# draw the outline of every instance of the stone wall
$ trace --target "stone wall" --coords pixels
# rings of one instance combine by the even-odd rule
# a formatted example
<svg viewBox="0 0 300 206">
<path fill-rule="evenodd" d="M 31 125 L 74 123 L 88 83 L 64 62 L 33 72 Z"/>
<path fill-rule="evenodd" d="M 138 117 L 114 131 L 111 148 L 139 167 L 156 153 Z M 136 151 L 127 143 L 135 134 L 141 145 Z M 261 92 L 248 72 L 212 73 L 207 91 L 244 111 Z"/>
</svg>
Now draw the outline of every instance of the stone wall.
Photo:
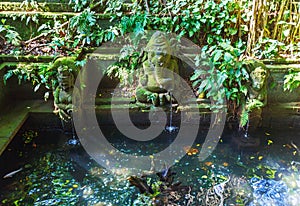
<svg viewBox="0 0 300 206">
<path fill-rule="evenodd" d="M 299 71 L 300 73 L 300 64 L 299 60 L 296 60 L 292 61 L 281 62 L 271 61 L 265 61 L 265 63 L 267 67 L 270 71 L 270 76 L 268 90 L 268 100 L 269 104 L 285 103 L 292 102 L 299 102 L 300 100 L 300 88 L 296 89 L 291 92 L 287 91 L 284 91 L 283 87 L 284 81 L 284 77 L 289 71 L 291 69 L 294 71 Z"/>
<path fill-rule="evenodd" d="M 6 102 L 7 87 L 5 87 L 3 80 L 4 70 L 0 70 L 0 108 L 3 108 L 5 106 Z"/>
</svg>

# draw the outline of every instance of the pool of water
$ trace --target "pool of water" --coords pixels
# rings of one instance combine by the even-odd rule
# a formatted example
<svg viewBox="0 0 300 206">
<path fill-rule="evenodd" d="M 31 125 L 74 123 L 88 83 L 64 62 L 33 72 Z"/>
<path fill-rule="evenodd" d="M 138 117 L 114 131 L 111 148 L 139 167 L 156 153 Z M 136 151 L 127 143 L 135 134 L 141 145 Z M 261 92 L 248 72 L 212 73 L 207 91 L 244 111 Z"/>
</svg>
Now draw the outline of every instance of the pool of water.
<svg viewBox="0 0 300 206">
<path fill-rule="evenodd" d="M 262 128 L 253 136 L 260 136 L 260 146 L 253 150 L 238 150 L 235 144 L 231 142 L 232 132 L 224 132 L 220 142 L 210 156 L 203 161 L 199 161 L 197 154 L 200 150 L 207 133 L 207 128 L 201 128 L 194 144 L 184 157 L 170 168 L 175 173 L 173 182 L 179 182 L 190 189 L 184 194 L 173 198 L 171 205 L 221 205 L 252 205 L 300 205 L 300 177 L 299 167 L 300 155 L 295 146 L 300 145 L 299 137 L 300 133 L 299 128 Z M 118 175 L 110 173 L 91 158 L 80 145 L 74 146 L 68 144 L 68 140 L 73 136 L 58 129 L 39 130 L 27 126 L 21 129 L 7 148 L 0 158 L 1 171 L 0 192 L 1 205 L 144 205 L 148 205 L 147 195 L 141 196 L 136 188 L 130 185 L 125 172 L 121 168 Z M 176 133 L 170 134 L 165 132 L 155 139 L 146 143 L 139 142 L 124 138 L 114 127 L 106 126 L 101 128 L 113 146 L 124 152 L 147 155 L 164 149 L 176 138 Z M 147 175 L 147 180 L 151 186 L 157 183 L 157 175 Z M 13 175 L 6 175 L 15 171 Z M 163 205 L 161 202 L 156 205 Z"/>
</svg>

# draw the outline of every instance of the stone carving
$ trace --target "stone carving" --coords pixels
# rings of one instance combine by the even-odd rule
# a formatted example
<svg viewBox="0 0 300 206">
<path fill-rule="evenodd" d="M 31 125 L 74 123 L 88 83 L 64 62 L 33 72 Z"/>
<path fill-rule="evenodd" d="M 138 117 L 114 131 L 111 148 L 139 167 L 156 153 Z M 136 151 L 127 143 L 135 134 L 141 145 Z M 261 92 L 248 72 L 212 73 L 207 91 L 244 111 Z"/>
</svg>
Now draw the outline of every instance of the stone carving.
<svg viewBox="0 0 300 206">
<path fill-rule="evenodd" d="M 239 132 L 233 136 L 233 141 L 239 150 L 247 148 L 249 150 L 254 150 L 258 147 L 260 143 L 260 138 L 253 136 L 255 131 L 259 127 L 261 126 L 262 122 L 262 114 L 263 108 L 267 103 L 267 89 L 269 72 L 265 65 L 261 62 L 256 60 L 249 60 L 246 64 L 247 71 L 249 75 L 249 83 L 247 84 L 248 94 L 245 99 L 242 107 L 240 113 L 241 116 Z M 248 118 L 246 119 L 243 118 L 247 115 Z"/>
<path fill-rule="evenodd" d="M 147 103 L 152 104 L 156 106 L 164 106 L 171 99 L 168 92 L 172 92 L 175 87 L 175 82 L 176 84 L 174 73 L 179 73 L 177 60 L 171 57 L 173 53 L 170 42 L 163 33 L 158 31 L 154 33 L 146 47 L 147 55 L 147 59 L 142 65 L 139 72 L 139 84 L 136 90 L 137 101 L 141 103 Z"/>
<path fill-rule="evenodd" d="M 255 107 L 250 111 L 249 116 L 249 131 L 257 129 L 257 127 L 261 126 L 262 118 L 262 109 L 267 103 L 267 82 L 269 74 L 269 72 L 265 65 L 262 62 L 258 61 L 251 61 L 248 65 L 249 75 L 250 79 L 250 83 L 248 87 L 248 91 L 249 95 L 246 99 L 246 107 L 255 104 L 259 104 L 259 107 Z"/>
<path fill-rule="evenodd" d="M 248 87 L 249 93 L 249 99 L 256 99 L 260 101 L 265 105 L 263 105 L 264 107 L 267 103 L 267 78 L 269 75 L 269 73 L 266 67 L 263 63 L 259 62 L 254 62 L 252 65 L 252 70 L 250 73 L 250 77 L 251 83 L 249 89 Z"/>
<path fill-rule="evenodd" d="M 71 57 L 64 57 L 56 60 L 53 65 L 51 69 L 53 70 L 57 70 L 57 75 L 58 85 L 54 91 L 54 113 L 57 113 L 62 120 L 67 121 L 71 119 L 71 114 L 73 110 L 72 97 L 75 87 L 74 89 L 75 78 L 79 70 L 79 69 L 75 64 L 75 58 Z"/>
</svg>

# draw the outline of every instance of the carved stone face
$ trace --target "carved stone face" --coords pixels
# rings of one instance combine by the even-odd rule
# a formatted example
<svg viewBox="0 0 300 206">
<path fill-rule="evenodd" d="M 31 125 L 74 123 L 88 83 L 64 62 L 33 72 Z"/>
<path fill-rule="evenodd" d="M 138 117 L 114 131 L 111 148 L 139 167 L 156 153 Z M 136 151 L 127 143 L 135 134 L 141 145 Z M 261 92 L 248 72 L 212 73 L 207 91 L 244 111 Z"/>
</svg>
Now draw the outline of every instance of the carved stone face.
<svg viewBox="0 0 300 206">
<path fill-rule="evenodd" d="M 60 66 L 58 69 L 58 80 L 59 84 L 63 89 L 67 89 L 73 87 L 74 83 L 74 77 L 71 71 L 68 70 L 68 66 Z"/>
<path fill-rule="evenodd" d="M 257 91 L 262 90 L 260 89 L 264 89 L 263 88 L 266 83 L 267 75 L 267 71 L 261 67 L 257 67 L 250 73 L 250 77 L 252 81 L 252 88 Z"/>
<path fill-rule="evenodd" d="M 148 52 L 148 59 L 150 63 L 156 67 L 166 67 L 170 63 L 171 57 L 171 48 L 169 42 L 163 34 L 159 32 L 156 32 L 151 38 L 147 46 Z"/>
<path fill-rule="evenodd" d="M 149 52 L 148 57 L 150 62 L 156 67 L 164 67 L 168 66 L 169 62 L 170 62 L 171 56 L 168 52 L 166 45 L 162 46 L 164 47 L 159 47 L 157 46 L 153 47 L 154 52 Z"/>
</svg>

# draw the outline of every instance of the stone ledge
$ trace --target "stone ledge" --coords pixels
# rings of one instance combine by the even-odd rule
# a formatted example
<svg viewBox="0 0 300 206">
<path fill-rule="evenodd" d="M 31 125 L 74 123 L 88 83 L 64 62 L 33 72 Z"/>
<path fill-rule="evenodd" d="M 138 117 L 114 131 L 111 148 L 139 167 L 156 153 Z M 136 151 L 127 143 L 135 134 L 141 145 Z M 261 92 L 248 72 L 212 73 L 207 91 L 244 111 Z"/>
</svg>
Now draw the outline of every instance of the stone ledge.
<svg viewBox="0 0 300 206">
<path fill-rule="evenodd" d="M 0 156 L 6 147 L 7 146 L 26 120 L 31 112 L 52 112 L 52 104 L 54 103 L 47 102 L 40 100 L 28 100 L 30 101 L 25 101 L 19 102 L 15 105 L 9 105 L 1 112 L 0 117 Z"/>
<path fill-rule="evenodd" d="M 37 8 L 43 11 L 53 11 L 60 12 L 69 11 L 73 11 L 72 6 L 67 3 L 63 3 L 47 2 L 38 2 L 39 8 Z M 23 2 L 0 2 L 0 11 L 23 11 L 25 7 L 21 7 L 22 3 Z"/>
<path fill-rule="evenodd" d="M 57 57 L 53 56 L 42 56 L 26 55 L 22 56 L 10 55 L 0 54 L 0 62 L 27 62 L 34 63 L 43 62 L 47 63 L 52 61 Z"/>
</svg>

